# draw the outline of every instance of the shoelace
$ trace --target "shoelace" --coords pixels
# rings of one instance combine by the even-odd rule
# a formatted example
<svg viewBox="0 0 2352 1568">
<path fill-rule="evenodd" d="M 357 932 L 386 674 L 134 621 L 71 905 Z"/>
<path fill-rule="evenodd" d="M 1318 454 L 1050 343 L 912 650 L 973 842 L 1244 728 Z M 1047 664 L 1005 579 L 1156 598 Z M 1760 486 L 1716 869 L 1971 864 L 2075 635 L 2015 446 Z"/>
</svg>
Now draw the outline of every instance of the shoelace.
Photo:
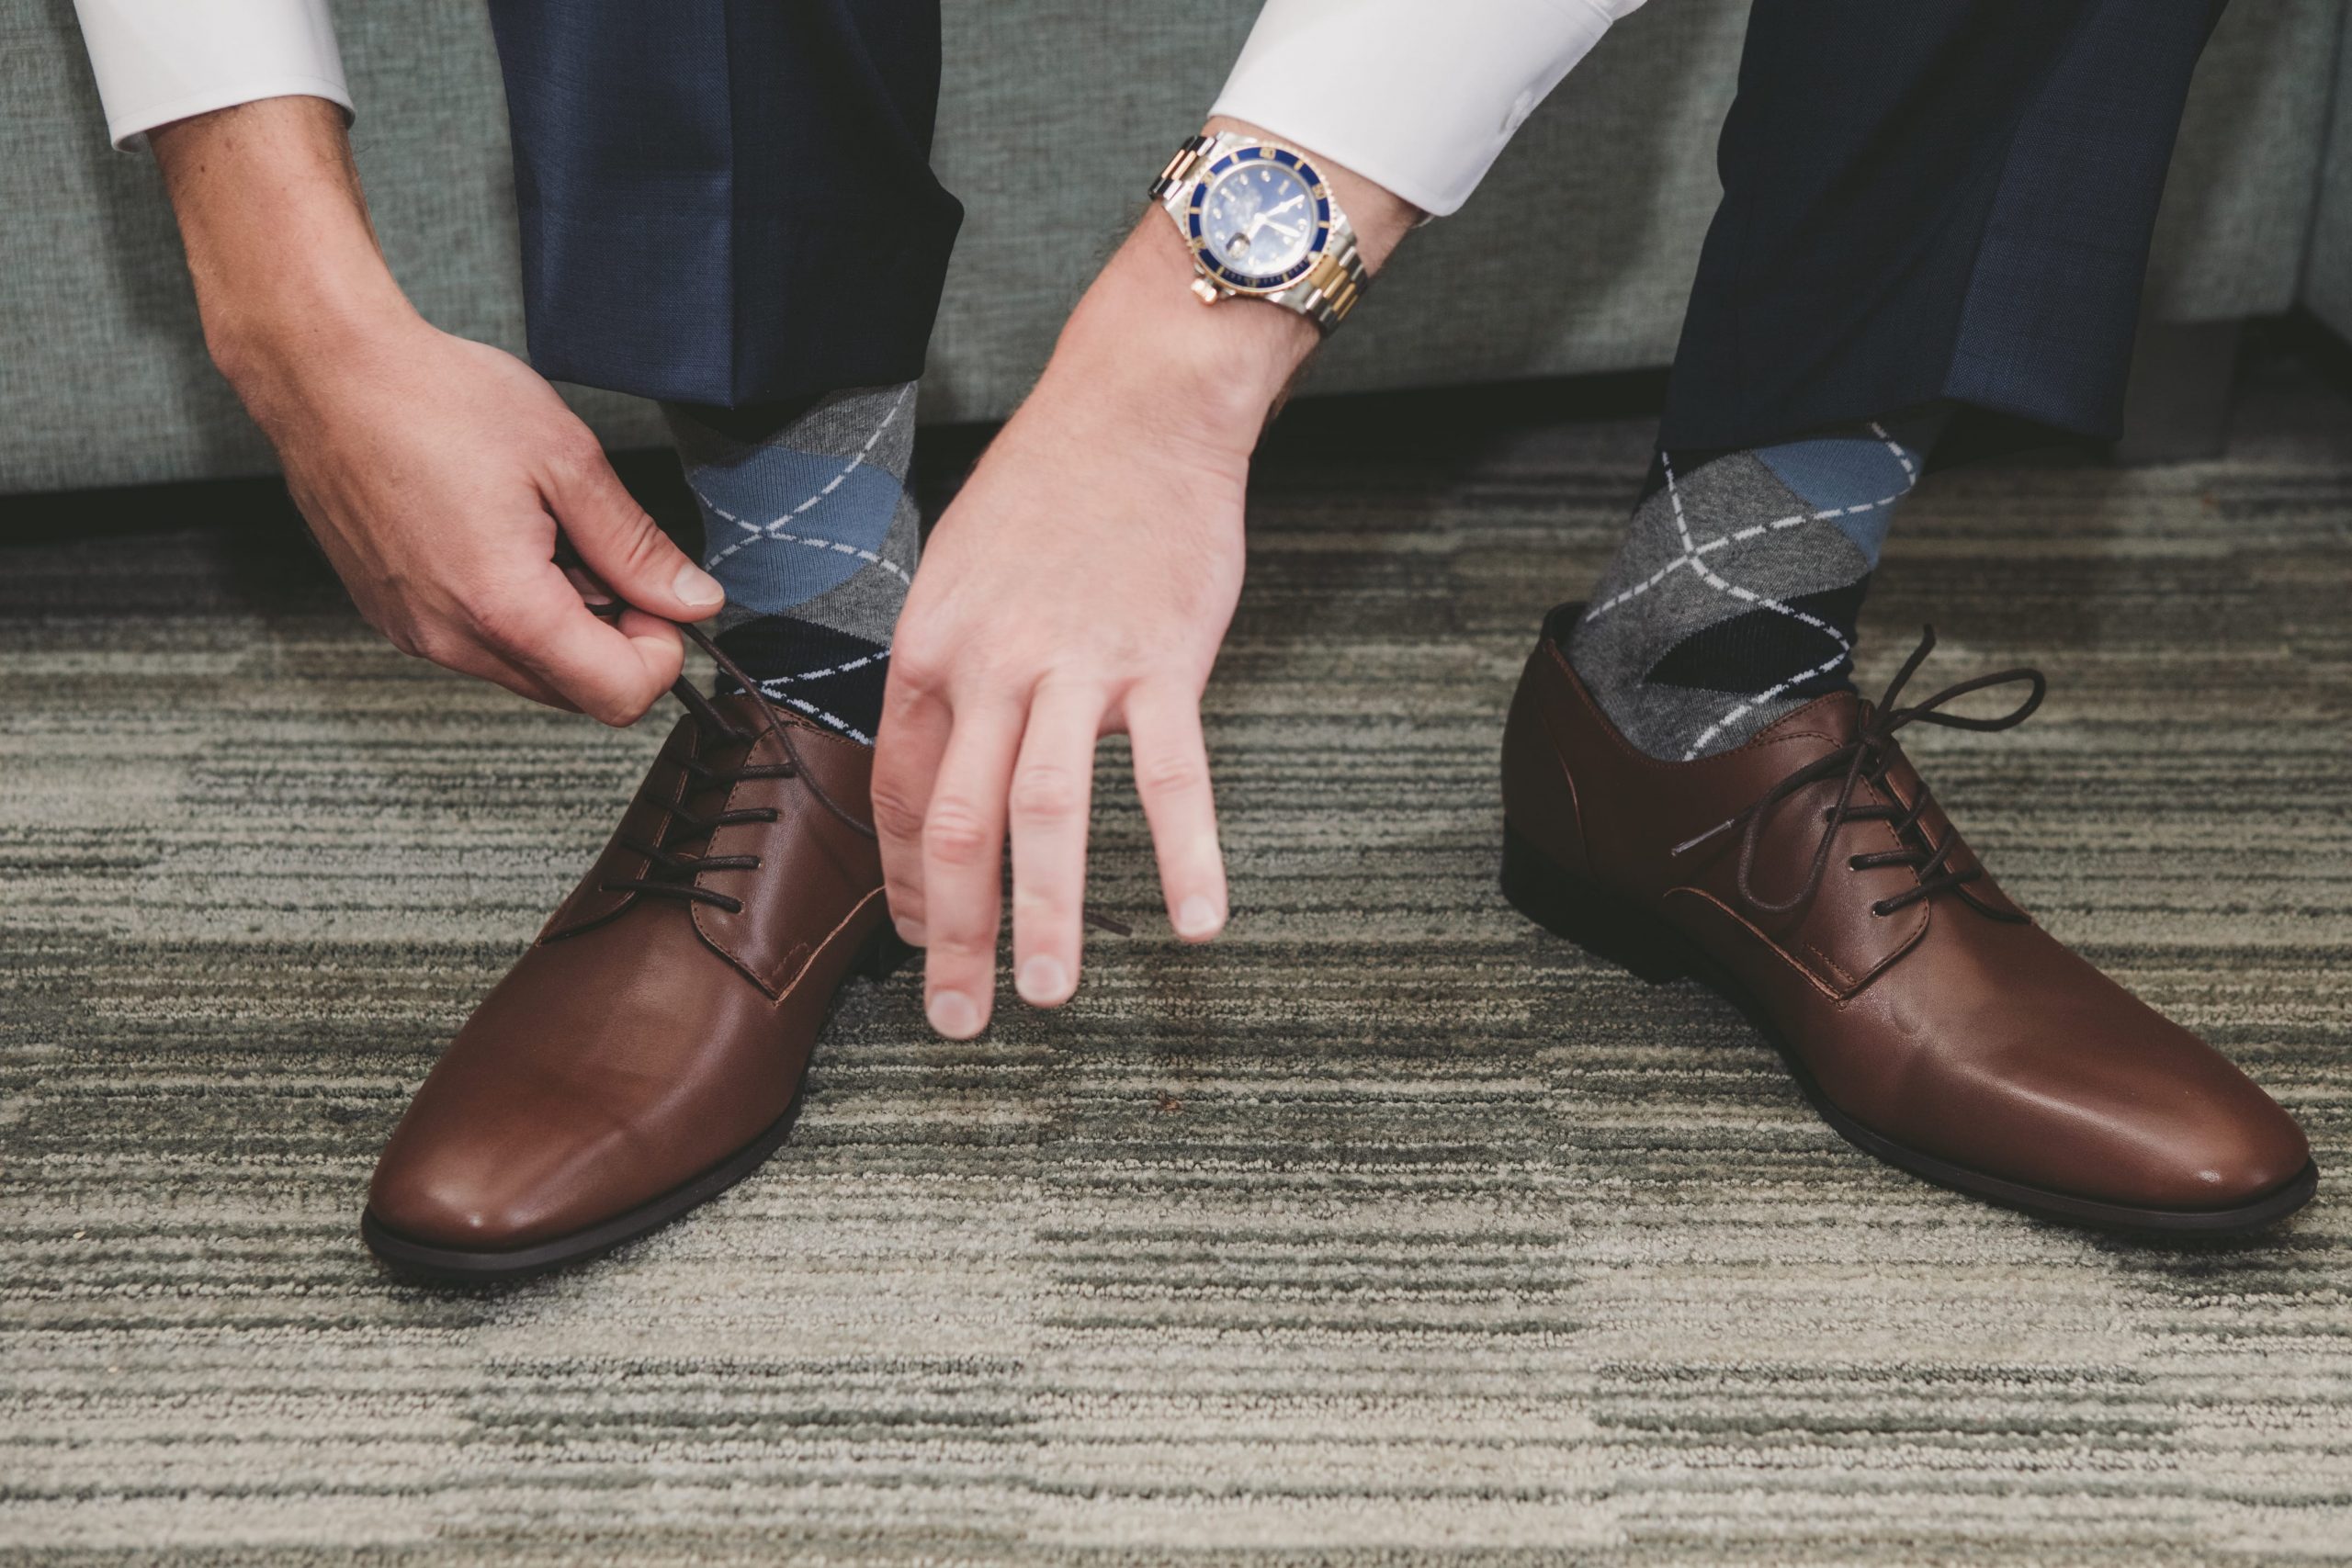
<svg viewBox="0 0 2352 1568">
<path fill-rule="evenodd" d="M 1889 805 L 1854 802 L 1855 794 L 1864 779 L 1882 787 L 1893 761 L 1893 737 L 1913 722 L 1984 732 L 2008 729 L 2024 722 L 2040 705 L 2046 693 L 2046 678 L 2036 669 L 2022 667 L 1983 675 L 1952 685 L 1906 707 L 1896 703 L 1912 676 L 1936 646 L 1936 635 L 1931 625 L 1884 691 L 1853 741 L 1788 775 L 1747 809 L 1672 849 L 1677 857 L 1744 824 L 1736 879 L 1737 893 L 1753 908 L 1764 914 L 1782 914 L 1804 905 L 1821 887 L 1838 831 L 1849 821 L 1889 821 L 1897 839 L 1908 844 L 1930 802 L 1925 784 L 1908 810 Z M 1793 897 L 1782 901 L 1765 900 L 1753 889 L 1752 872 L 1762 830 L 1774 807 L 1797 792 L 1843 773 L 1838 800 L 1824 812 L 1824 825 L 1804 884 Z M 1894 865 L 1909 866 L 1917 877 L 1915 886 L 1871 905 L 1871 913 L 1881 917 L 1982 877 L 1982 867 L 1955 870 L 1947 863 L 1959 841 L 1956 829 L 1948 831 L 1939 842 L 1850 856 L 1849 866 L 1857 871 Z M 2025 682 L 2031 689 L 2014 709 L 2001 716 L 1981 718 L 1941 711 L 1947 704 L 1973 692 Z"/>
<path fill-rule="evenodd" d="M 682 625 L 680 629 L 752 699 L 761 715 L 764 730 L 776 736 L 787 760 L 778 765 L 744 763 L 729 769 L 716 768 L 702 761 L 707 748 L 755 744 L 760 735 L 741 730 L 684 674 L 671 691 L 695 720 L 695 744 L 678 763 L 697 786 L 729 785 L 747 779 L 799 778 L 824 808 L 847 826 L 868 839 L 877 836 L 873 826 L 843 807 L 804 765 L 789 730 L 763 693 L 709 636 L 694 625 Z M 606 892 L 633 892 L 710 904 L 731 913 L 741 913 L 742 900 L 699 886 L 696 878 L 707 870 L 756 870 L 762 863 L 758 855 L 685 854 L 668 847 L 678 827 L 687 829 L 684 838 L 708 837 L 719 827 L 776 821 L 779 813 L 773 807 L 727 808 L 705 818 L 688 810 L 682 800 L 672 807 L 659 843 L 624 838 L 623 846 L 644 856 L 663 875 L 606 880 L 599 886 Z M 599 615 L 617 615 L 620 605 L 591 605 Z"/>
<path fill-rule="evenodd" d="M 767 778 L 797 778 L 829 814 L 870 840 L 878 837 L 875 827 L 837 800 L 807 766 L 792 737 L 791 727 L 755 681 L 697 625 L 673 623 L 756 705 L 762 728 L 748 734 L 737 728 L 684 673 L 670 692 L 695 717 L 696 738 L 693 750 L 679 762 L 689 776 L 704 786 Z M 756 870 L 762 863 L 759 855 L 714 856 L 681 852 L 671 848 L 676 825 L 690 829 L 684 837 L 707 836 L 719 827 L 775 821 L 779 813 L 773 807 L 729 809 L 706 817 L 688 812 L 682 801 L 672 807 L 659 843 L 623 839 L 623 846 L 645 856 L 663 875 L 607 880 L 600 887 L 710 904 L 731 913 L 741 913 L 742 900 L 696 885 L 700 872 L 718 870 Z M 706 749 L 757 742 L 762 731 L 775 736 L 786 760 L 781 764 L 741 764 L 730 769 L 714 768 L 702 760 Z M 1131 927 L 1087 905 L 1080 912 L 1087 924 L 1116 935 L 1131 935 Z M 616 621 L 626 606 L 598 582 L 608 600 L 588 605 L 598 617 Z M 567 543 L 559 541 L 557 563 L 595 581 Z"/>
</svg>

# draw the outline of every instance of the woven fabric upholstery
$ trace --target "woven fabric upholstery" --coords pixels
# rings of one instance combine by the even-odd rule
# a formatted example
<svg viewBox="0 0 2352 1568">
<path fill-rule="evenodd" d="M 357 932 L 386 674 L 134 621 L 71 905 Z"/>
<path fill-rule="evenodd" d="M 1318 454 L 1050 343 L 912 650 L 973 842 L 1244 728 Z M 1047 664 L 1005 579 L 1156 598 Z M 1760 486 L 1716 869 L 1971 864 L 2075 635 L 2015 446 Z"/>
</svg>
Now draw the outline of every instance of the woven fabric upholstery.
<svg viewBox="0 0 2352 1568">
<path fill-rule="evenodd" d="M 1623 23 L 1526 127 L 1467 210 L 1419 237 L 1315 372 L 1313 389 L 1354 389 L 1659 366 L 1670 358 L 1700 239 L 1715 200 L 1714 136 L 1733 84 L 1746 11 L 1739 0 L 1680 0 L 1644 8 Z M 269 455 L 209 365 L 153 163 L 109 151 L 69 0 L 0 0 L 0 492 L 257 472 Z M 1140 205 L 1139 184 L 1210 102 L 1255 10 L 1253 0 L 1170 0 L 1157 6 L 1104 6 L 1093 0 L 945 0 L 946 70 L 936 162 L 969 210 L 924 385 L 926 418 L 966 420 L 1002 415 L 1035 376 L 1069 302 Z M 2352 320 L 2352 244 L 2313 245 L 2312 222 L 2346 0 L 2235 0 L 2199 72 L 2159 230 L 2152 301 L 2170 320 L 2219 320 L 2283 310 L 2297 300 L 2309 253 L 2314 305 Z M 449 329 L 519 348 L 522 332 L 504 116 L 487 20 L 475 0 L 352 0 L 336 10 L 360 117 L 355 141 L 393 268 L 430 318 Z M 608 441 L 633 446 L 660 438 L 650 410 L 627 400 L 586 393 L 580 401 Z M 2341 124 L 2327 185 L 2333 234 L 2352 230 L 2352 161 Z"/>
</svg>

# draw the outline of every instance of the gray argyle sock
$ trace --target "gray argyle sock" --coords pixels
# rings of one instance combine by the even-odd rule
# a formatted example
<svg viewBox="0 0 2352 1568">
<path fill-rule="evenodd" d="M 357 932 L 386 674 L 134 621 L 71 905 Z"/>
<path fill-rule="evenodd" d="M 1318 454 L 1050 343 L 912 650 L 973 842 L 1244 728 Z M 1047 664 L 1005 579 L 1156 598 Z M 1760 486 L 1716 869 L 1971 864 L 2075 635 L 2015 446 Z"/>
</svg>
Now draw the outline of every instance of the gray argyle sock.
<svg viewBox="0 0 2352 1568">
<path fill-rule="evenodd" d="M 1683 761 L 1730 750 L 1789 711 L 1827 692 L 1848 688 L 1858 615 L 1895 508 L 1912 487 L 1944 416 L 1939 407 L 1893 419 L 1825 432 L 1801 440 L 1737 452 L 1659 452 L 1623 547 L 1599 584 L 1569 642 L 1570 661 L 1610 718 L 1633 744 L 1653 756 Z"/>
<path fill-rule="evenodd" d="M 796 406 L 731 411 L 663 404 L 677 452 L 703 512 L 706 567 L 728 592 L 717 639 L 765 694 L 862 743 L 870 744 L 880 717 L 888 649 L 918 558 L 920 519 L 904 486 L 913 445 L 916 384 L 838 392 Z"/>
</svg>

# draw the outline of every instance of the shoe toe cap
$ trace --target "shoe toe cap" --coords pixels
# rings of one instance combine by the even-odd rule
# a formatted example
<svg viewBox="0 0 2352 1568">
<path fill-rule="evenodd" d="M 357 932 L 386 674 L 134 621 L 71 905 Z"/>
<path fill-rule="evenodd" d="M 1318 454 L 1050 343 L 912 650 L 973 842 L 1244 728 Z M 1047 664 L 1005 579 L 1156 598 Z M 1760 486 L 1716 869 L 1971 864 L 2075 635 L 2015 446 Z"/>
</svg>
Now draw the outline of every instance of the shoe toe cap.
<svg viewBox="0 0 2352 1568">
<path fill-rule="evenodd" d="M 2231 1208 L 2249 1203 L 2295 1179 L 2312 1161 L 2303 1131 L 2281 1107 L 2248 1082 L 2239 1093 L 2217 1096 L 2188 1108 L 2167 1137 L 2136 1140 L 2151 1206 L 2192 1210 Z"/>
<path fill-rule="evenodd" d="M 552 1233 L 545 1208 L 514 1175 L 462 1148 L 395 1148 L 389 1149 L 370 1188 L 367 1209 L 377 1223 L 405 1239 L 433 1247 L 467 1251 L 503 1251 L 526 1246 Z"/>
<path fill-rule="evenodd" d="M 509 1250 L 527 1244 L 535 1237 L 531 1216 L 512 1201 L 513 1195 L 463 1180 L 427 1179 L 376 1182 L 371 1188 L 367 1210 L 377 1223 L 404 1239 L 443 1248 L 488 1252 Z"/>
<path fill-rule="evenodd" d="M 615 1156 L 623 1134 L 590 1106 L 541 1101 L 526 1124 L 442 1097 L 421 1096 L 383 1151 L 370 1186 L 367 1209 L 376 1224 L 413 1243 L 469 1252 L 497 1252 L 530 1247 L 596 1223 L 637 1195 L 614 1184 L 631 1163 Z"/>
<path fill-rule="evenodd" d="M 2189 1213 L 2242 1208 L 2297 1179 L 2311 1162 L 2310 1147 L 2299 1124 L 2275 1100 L 2223 1058 L 2185 1034 L 2129 1058 L 2120 1054 L 2065 1070 L 2052 1066 L 2054 1053 L 2044 1055 L 2041 1073 L 2006 1084 L 1995 1119 L 2007 1123 L 2009 1156 L 2028 1183 L 2136 1209 Z"/>
</svg>

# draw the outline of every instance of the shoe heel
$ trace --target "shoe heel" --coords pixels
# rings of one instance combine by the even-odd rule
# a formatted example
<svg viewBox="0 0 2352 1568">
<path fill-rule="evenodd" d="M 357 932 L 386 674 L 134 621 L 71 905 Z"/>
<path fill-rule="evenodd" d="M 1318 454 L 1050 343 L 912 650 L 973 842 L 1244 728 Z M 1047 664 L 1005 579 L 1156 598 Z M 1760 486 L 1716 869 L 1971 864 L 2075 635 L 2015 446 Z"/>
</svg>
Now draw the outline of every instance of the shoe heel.
<svg viewBox="0 0 2352 1568">
<path fill-rule="evenodd" d="M 1654 985 L 1671 982 L 1690 975 L 1688 942 L 1668 923 L 1562 868 L 1507 825 L 1500 878 L 1501 890 L 1509 902 L 1538 925 Z"/>
<path fill-rule="evenodd" d="M 852 964 L 853 973 L 876 982 L 887 980 L 913 957 L 918 950 L 899 938 L 894 927 L 886 921 L 866 942 Z"/>
</svg>

